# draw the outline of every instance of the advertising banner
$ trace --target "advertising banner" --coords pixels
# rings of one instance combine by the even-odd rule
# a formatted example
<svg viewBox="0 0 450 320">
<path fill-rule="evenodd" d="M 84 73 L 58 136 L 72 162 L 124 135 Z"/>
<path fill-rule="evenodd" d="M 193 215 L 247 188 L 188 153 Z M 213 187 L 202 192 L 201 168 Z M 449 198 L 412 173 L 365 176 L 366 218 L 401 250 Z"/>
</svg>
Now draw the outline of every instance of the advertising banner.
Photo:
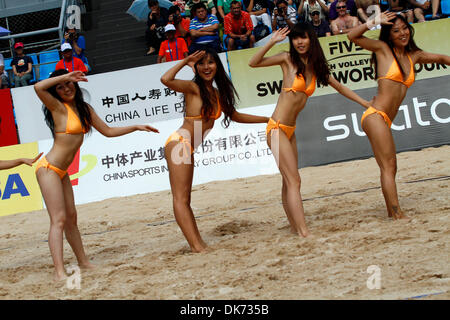
<svg viewBox="0 0 450 320">
<path fill-rule="evenodd" d="M 116 197 L 126 196 L 170 189 L 167 164 L 164 155 L 164 145 L 169 135 L 180 127 L 182 119 L 175 119 L 152 124 L 162 133 L 135 132 L 129 135 L 113 138 L 107 138 L 96 132 L 86 138 L 69 170 L 75 196 L 76 203 L 81 204 Z M 213 181 L 247 177 L 277 172 L 276 164 L 266 142 L 265 133 L 265 124 L 244 124 L 232 123 L 228 129 L 222 128 L 220 117 L 216 122 L 215 126 L 196 150 L 194 156 L 194 185 Z M 54 140 L 44 140 L 39 142 L 39 150 L 46 153 L 51 147 Z M 270 113 L 272 109 L 250 108 L 248 113 Z"/>
<path fill-rule="evenodd" d="M 35 170 L 36 164 L 31 167 L 23 165 L 7 170 L 0 170 L 0 216 L 30 211 L 39 210 L 43 208 L 42 196 L 36 178 L 34 170 Z M 31 143 L 4 147 L 0 148 L 0 160 L 11 160 L 19 158 L 33 158 L 37 156 L 38 152 L 38 143 Z"/>
<path fill-rule="evenodd" d="M 313 97 L 309 99 L 306 107 L 300 114 L 297 121 L 296 134 L 299 152 L 299 168 L 373 156 L 373 154 L 369 141 L 361 127 L 361 117 L 366 109 L 338 94 Z M 391 128 L 395 143 L 397 152 L 411 150 L 415 150 L 431 146 L 438 146 L 444 144 L 450 144 L 450 76 L 417 81 L 408 91 Z M 376 94 L 376 88 L 355 90 L 362 97 L 369 100 Z"/>
<path fill-rule="evenodd" d="M 18 144 L 18 142 L 12 104 L 10 89 L 0 89 L 0 147 Z"/>
<path fill-rule="evenodd" d="M 161 76 L 178 61 L 141 67 L 88 76 L 88 82 L 79 82 L 85 101 L 91 105 L 102 120 L 110 126 L 121 126 L 159 122 L 182 117 L 184 110 L 184 103 L 183 96 L 164 86 L 160 81 Z M 12 89 L 12 95 L 16 112 L 19 136 L 22 143 L 48 139 L 52 137 L 50 131 L 45 123 L 42 108 L 42 103 L 37 96 L 32 86 Z M 192 80 L 194 73 L 190 67 L 184 67 L 177 75 L 178 79 Z M 223 52 L 220 56 L 226 72 L 228 73 L 228 65 L 226 56 Z"/>
<path fill-rule="evenodd" d="M 232 80 L 241 98 L 240 108 L 276 103 L 282 87 L 282 72 L 279 66 L 259 68 L 252 68 L 247 65 L 250 59 L 260 48 L 249 49 L 229 52 L 228 56 Z M 329 63 L 332 75 L 339 81 L 353 90 L 377 87 L 371 67 L 371 52 L 365 50 L 349 41 L 345 35 L 318 38 Z M 450 55 L 450 41 L 443 35 L 450 34 L 450 21 L 443 19 L 424 23 L 414 24 L 415 34 L 414 38 L 417 45 L 425 51 Z M 426 79 L 441 76 L 450 75 L 450 67 L 439 64 L 415 65 L 416 80 Z M 289 43 L 283 43 L 273 47 L 265 56 L 270 56 L 280 52 L 289 50 Z M 315 97 L 336 92 L 332 87 L 318 87 L 314 93 Z M 379 30 L 365 32 L 365 36 L 374 39 L 378 38 Z"/>
</svg>

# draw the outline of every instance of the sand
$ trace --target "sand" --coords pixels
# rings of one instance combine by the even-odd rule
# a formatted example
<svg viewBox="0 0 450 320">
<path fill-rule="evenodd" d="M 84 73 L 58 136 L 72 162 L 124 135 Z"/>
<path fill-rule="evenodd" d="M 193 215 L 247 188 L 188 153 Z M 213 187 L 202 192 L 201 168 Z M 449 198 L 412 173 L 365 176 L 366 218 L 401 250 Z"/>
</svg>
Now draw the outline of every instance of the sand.
<svg viewBox="0 0 450 320">
<path fill-rule="evenodd" d="M 212 249 L 209 253 L 193 254 L 174 220 L 169 191 L 111 199 L 78 207 L 79 226 L 88 255 L 97 266 L 97 270 L 81 272 L 81 289 L 70 290 L 65 286 L 52 284 L 53 266 L 47 242 L 49 219 L 45 210 L 0 218 L 0 299 L 401 299 L 423 296 L 416 299 L 450 299 L 450 247 L 450 191 L 449 187 L 450 165 L 450 145 L 399 154 L 397 180 L 401 207 L 413 219 L 409 222 L 388 219 L 379 183 L 379 171 L 374 158 L 301 169 L 302 189 L 307 223 L 314 237 L 304 239 L 291 234 L 280 201 L 281 178 L 279 174 L 203 184 L 193 187 L 192 203 L 201 233 Z M 369 275 L 367 267 L 377 265 L 381 273 L 381 288 L 369 290 L 366 284 Z M 69 246 L 65 241 L 65 261 L 67 267 L 77 262 Z"/>
</svg>

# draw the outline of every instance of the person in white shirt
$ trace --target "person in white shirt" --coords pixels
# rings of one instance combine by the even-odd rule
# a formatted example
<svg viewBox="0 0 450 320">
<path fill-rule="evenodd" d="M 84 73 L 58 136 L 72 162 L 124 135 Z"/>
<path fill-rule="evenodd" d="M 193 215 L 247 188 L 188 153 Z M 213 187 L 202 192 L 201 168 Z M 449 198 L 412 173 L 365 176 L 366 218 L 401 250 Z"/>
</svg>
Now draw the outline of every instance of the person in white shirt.
<svg viewBox="0 0 450 320">
<path fill-rule="evenodd" d="M 273 11 L 272 18 L 272 31 L 286 27 L 292 28 L 297 22 L 296 15 L 296 11 L 293 7 L 289 7 L 286 0 L 279 0 L 276 2 L 276 6 Z"/>
</svg>

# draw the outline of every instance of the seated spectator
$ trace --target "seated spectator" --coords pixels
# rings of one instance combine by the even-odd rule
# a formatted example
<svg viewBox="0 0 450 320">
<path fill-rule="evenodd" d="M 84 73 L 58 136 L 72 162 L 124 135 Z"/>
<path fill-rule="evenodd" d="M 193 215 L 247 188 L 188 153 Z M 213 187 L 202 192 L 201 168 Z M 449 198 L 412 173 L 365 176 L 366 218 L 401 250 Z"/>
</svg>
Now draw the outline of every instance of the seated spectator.
<svg viewBox="0 0 450 320">
<path fill-rule="evenodd" d="M 220 17 L 221 17 L 223 21 L 225 17 L 231 10 L 231 2 L 234 0 L 217 0 L 217 9 Z"/>
<path fill-rule="evenodd" d="M 229 51 L 234 50 L 239 47 L 246 48 L 252 48 L 255 42 L 255 38 L 252 33 L 253 29 L 253 24 L 250 17 L 250 14 L 242 10 L 241 2 L 234 0 L 231 4 L 231 12 L 226 15 L 224 21 L 224 32 L 227 36 L 226 40 L 228 49 Z"/>
<path fill-rule="evenodd" d="M 185 42 L 189 46 L 191 42 L 189 30 L 190 23 L 190 19 L 189 18 L 185 18 L 181 16 L 180 8 L 179 7 L 174 5 L 175 6 L 170 7 L 169 10 L 168 23 L 174 25 L 176 29 L 175 36 L 177 38 L 182 37 L 180 38 L 184 38 Z"/>
<path fill-rule="evenodd" d="M 338 16 L 335 20 L 331 21 L 331 28 L 333 35 L 344 34 L 348 33 L 352 28 L 356 27 L 359 23 L 358 18 L 350 15 L 347 11 L 346 2 L 343 0 L 338 0 L 336 7 L 338 11 Z"/>
<path fill-rule="evenodd" d="M 369 16 L 376 13 L 374 10 L 380 10 L 377 12 L 381 12 L 381 9 L 379 4 L 379 0 L 355 0 L 356 5 L 357 9 L 357 14 L 359 18 L 359 20 L 363 23 L 367 22 Z"/>
<path fill-rule="evenodd" d="M 438 14 L 439 4 L 440 6 L 440 0 L 427 0 L 409 0 L 410 3 L 413 8 L 414 15 L 418 21 L 419 22 L 425 22 L 425 15 L 428 14 L 432 14 L 432 20 L 439 19 L 442 17 Z"/>
<path fill-rule="evenodd" d="M 16 88 L 19 87 L 28 86 L 29 82 L 33 77 L 32 75 L 33 69 L 32 67 L 33 63 L 31 57 L 24 54 L 24 46 L 22 42 L 17 42 L 14 47 L 16 55 L 11 62 L 11 66 L 13 70 L 15 86 Z"/>
<path fill-rule="evenodd" d="M 88 71 L 85 65 L 82 60 L 73 56 L 73 49 L 69 43 L 63 43 L 61 46 L 61 50 L 63 58 L 56 64 L 55 70 L 64 69 L 65 69 L 69 72 L 76 71 L 81 71 L 85 73 L 89 72 Z"/>
<path fill-rule="evenodd" d="M 265 0 L 244 0 L 244 2 L 253 24 L 253 28 L 257 26 L 259 22 L 261 22 L 265 25 L 270 29 L 271 29 L 271 20 L 270 16 L 267 11 L 268 6 L 267 5 L 267 1 Z"/>
<path fill-rule="evenodd" d="M 6 70 L 5 69 L 4 58 L 2 54 L 0 52 L 0 89 L 8 88 L 9 84 L 8 78 L 8 74 Z"/>
<path fill-rule="evenodd" d="M 152 54 L 158 51 L 161 43 L 165 40 L 165 35 L 164 28 L 168 22 L 168 10 L 160 7 L 157 0 L 148 0 L 148 5 L 151 11 L 150 12 L 147 21 L 146 38 L 149 49 L 146 55 Z"/>
<path fill-rule="evenodd" d="M 180 60 L 184 59 L 188 54 L 188 49 L 185 40 L 181 37 L 176 37 L 176 27 L 172 24 L 168 24 L 165 28 L 165 32 L 167 40 L 163 41 L 160 47 L 157 63 L 162 63 L 164 58 L 166 62 Z"/>
<path fill-rule="evenodd" d="M 300 0 L 300 3 L 298 7 L 298 15 L 299 17 L 303 17 L 303 20 L 307 22 L 312 22 L 312 18 L 311 14 L 313 10 L 314 10 L 318 11 L 320 15 L 319 18 L 321 20 L 326 19 L 329 9 L 326 4 L 323 0 Z"/>
<path fill-rule="evenodd" d="M 222 51 L 220 43 L 219 35 L 218 31 L 219 27 L 219 22 L 216 16 L 207 13 L 206 7 L 203 3 L 199 3 L 193 6 L 192 10 L 195 16 L 190 23 L 190 31 L 192 42 L 189 48 L 189 54 L 202 49 L 206 47 L 212 47 L 217 53 Z"/>
<path fill-rule="evenodd" d="M 73 56 L 82 60 L 88 70 L 90 70 L 90 69 L 87 58 L 85 55 L 86 44 L 85 39 L 83 35 L 78 34 L 75 28 L 66 28 L 65 34 L 64 35 L 64 39 L 62 43 L 68 43 L 72 46 L 73 50 Z"/>
<path fill-rule="evenodd" d="M 311 13 L 310 13 L 312 20 L 313 21 L 309 22 L 312 26 L 318 37 L 331 36 L 331 32 L 329 24 L 326 20 L 320 19 L 320 11 L 316 9 L 312 9 Z"/>
<path fill-rule="evenodd" d="M 351 17 L 352 16 L 357 17 L 357 10 L 356 5 L 354 0 L 345 0 L 347 9 L 347 11 Z M 336 9 L 337 4 L 339 0 L 334 0 L 336 1 L 332 2 L 329 8 L 329 11 L 328 16 L 330 21 L 335 20 L 338 16 L 338 12 Z"/>
<path fill-rule="evenodd" d="M 272 31 L 286 27 L 292 28 L 297 22 L 296 15 L 296 10 L 288 6 L 287 0 L 277 0 L 272 16 Z"/>
<path fill-rule="evenodd" d="M 208 13 L 215 15 L 217 14 L 217 11 L 213 0 L 189 0 L 186 2 L 185 9 L 185 16 L 188 17 L 193 18 L 194 14 L 194 12 L 192 12 L 192 9 L 194 5 L 201 2 L 204 3 L 207 9 Z"/>
<path fill-rule="evenodd" d="M 414 18 L 412 9 L 410 9 L 407 0 L 388 0 L 389 4 L 389 11 L 391 12 L 395 12 L 401 14 L 406 18 L 409 23 L 413 23 Z"/>
</svg>

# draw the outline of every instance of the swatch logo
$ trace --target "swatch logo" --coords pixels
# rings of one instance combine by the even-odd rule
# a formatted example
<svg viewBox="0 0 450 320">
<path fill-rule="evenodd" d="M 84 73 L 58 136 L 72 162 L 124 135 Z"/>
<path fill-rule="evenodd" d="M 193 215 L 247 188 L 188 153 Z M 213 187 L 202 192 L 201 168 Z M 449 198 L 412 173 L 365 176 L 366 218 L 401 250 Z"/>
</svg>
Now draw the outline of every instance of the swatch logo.
<svg viewBox="0 0 450 320">
<path fill-rule="evenodd" d="M 93 155 L 83 155 L 81 158 L 82 161 L 86 163 L 85 167 L 80 171 L 80 150 L 78 150 L 72 163 L 69 167 L 68 169 L 68 173 L 70 177 L 72 186 L 74 186 L 78 185 L 78 179 L 83 176 L 85 175 L 94 169 L 97 163 L 97 157 Z"/>
</svg>

